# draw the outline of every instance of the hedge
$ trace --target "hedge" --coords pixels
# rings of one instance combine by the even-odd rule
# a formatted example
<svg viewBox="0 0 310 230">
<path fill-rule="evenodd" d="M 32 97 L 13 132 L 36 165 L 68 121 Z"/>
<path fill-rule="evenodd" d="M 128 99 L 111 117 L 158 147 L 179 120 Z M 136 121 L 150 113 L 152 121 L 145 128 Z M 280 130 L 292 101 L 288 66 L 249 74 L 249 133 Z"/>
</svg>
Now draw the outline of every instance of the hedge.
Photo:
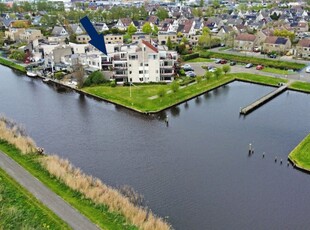
<svg viewBox="0 0 310 230">
<path fill-rule="evenodd" d="M 190 59 L 198 58 L 200 56 L 199 53 L 191 53 L 193 54 L 183 55 L 182 57 L 183 61 L 192 60 Z"/>
<path fill-rule="evenodd" d="M 307 66 L 304 64 L 293 62 L 287 62 L 283 61 L 266 59 L 253 57 L 246 56 L 242 56 L 231 54 L 221 53 L 217 53 L 209 51 L 205 51 L 207 52 L 202 52 L 200 53 L 200 57 L 207 58 L 211 58 L 209 57 L 216 58 L 220 58 L 228 60 L 233 61 L 244 63 L 251 63 L 255 65 L 263 64 L 265 66 L 282 69 L 288 69 L 299 70 Z"/>
</svg>

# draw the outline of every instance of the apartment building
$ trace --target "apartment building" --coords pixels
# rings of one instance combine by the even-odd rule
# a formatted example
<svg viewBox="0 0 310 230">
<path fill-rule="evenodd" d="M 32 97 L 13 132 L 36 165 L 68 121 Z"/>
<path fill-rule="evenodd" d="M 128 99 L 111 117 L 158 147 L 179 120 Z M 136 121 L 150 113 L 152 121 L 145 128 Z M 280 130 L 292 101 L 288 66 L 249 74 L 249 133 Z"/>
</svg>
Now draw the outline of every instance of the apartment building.
<svg viewBox="0 0 310 230">
<path fill-rule="evenodd" d="M 177 41 L 177 36 L 176 32 L 159 32 L 158 35 L 158 44 L 165 45 L 167 43 L 168 39 L 169 36 L 171 41 L 171 42 L 176 43 Z"/>
<path fill-rule="evenodd" d="M 24 33 L 20 34 L 20 40 L 28 43 L 36 39 L 40 39 L 44 37 L 43 36 L 41 32 L 41 30 L 33 29 L 26 29 Z"/>
<path fill-rule="evenodd" d="M 115 80 L 119 83 L 130 82 L 136 83 L 151 82 L 157 82 L 164 81 L 168 82 L 173 80 L 175 73 L 174 66 L 177 59 L 177 54 L 175 51 L 171 51 L 161 50 L 153 45 L 149 42 L 144 40 L 139 40 L 138 44 L 134 44 L 121 47 L 120 51 L 115 53 L 113 59 L 113 76 Z"/>
</svg>

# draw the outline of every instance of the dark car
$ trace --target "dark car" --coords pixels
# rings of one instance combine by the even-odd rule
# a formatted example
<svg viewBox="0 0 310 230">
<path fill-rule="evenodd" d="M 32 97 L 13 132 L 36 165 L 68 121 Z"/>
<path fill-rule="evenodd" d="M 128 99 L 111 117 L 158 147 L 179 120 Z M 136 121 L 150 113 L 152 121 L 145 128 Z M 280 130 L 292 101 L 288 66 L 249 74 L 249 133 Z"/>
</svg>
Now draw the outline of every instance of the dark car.
<svg viewBox="0 0 310 230">
<path fill-rule="evenodd" d="M 268 57 L 271 58 L 276 58 L 278 56 L 275 54 L 269 54 Z"/>
<path fill-rule="evenodd" d="M 220 64 L 226 64 L 228 62 L 224 59 L 223 58 L 220 62 Z"/>
<path fill-rule="evenodd" d="M 232 61 L 230 62 L 230 66 L 232 66 L 236 65 L 236 62 Z"/>
</svg>

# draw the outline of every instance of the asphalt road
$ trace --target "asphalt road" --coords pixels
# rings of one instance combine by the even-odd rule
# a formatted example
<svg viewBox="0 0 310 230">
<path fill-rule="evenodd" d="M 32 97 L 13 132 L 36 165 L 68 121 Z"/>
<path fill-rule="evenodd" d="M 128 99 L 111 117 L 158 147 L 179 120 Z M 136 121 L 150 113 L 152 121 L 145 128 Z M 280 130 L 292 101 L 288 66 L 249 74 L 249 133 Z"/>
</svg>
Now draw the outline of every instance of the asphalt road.
<svg viewBox="0 0 310 230">
<path fill-rule="evenodd" d="M 310 73 L 306 73 L 304 68 L 302 71 L 292 74 L 284 75 L 280 74 L 276 74 L 265 72 L 258 70 L 257 71 L 255 65 L 251 68 L 247 68 L 246 69 L 244 65 L 234 65 L 236 66 L 231 66 L 231 70 L 230 73 L 249 73 L 266 76 L 276 77 L 285 78 L 293 80 L 297 80 L 310 82 Z M 187 62 L 194 70 L 197 76 L 202 76 L 204 75 L 206 70 L 201 67 L 202 66 L 212 66 L 221 68 L 224 65 L 220 64 L 215 64 L 215 62 L 199 62 L 195 63 Z"/>
<path fill-rule="evenodd" d="M 27 171 L 4 153 L 0 151 L 0 167 L 4 170 L 13 178 L 24 187 L 31 193 L 39 200 L 66 222 L 74 229 L 79 230 L 96 230 L 101 229 L 91 222 L 84 216 L 72 207 L 60 197 L 50 190 L 37 179 L 33 176 Z"/>
</svg>

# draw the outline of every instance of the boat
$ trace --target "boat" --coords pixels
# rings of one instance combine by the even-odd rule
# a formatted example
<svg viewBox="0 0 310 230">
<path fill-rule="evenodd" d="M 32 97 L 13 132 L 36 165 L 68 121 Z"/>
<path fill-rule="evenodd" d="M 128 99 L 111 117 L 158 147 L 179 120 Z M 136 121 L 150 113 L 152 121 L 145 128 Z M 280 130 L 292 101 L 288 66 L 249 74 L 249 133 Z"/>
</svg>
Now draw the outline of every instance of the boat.
<svg viewBox="0 0 310 230">
<path fill-rule="evenodd" d="M 35 78 L 33 77 L 37 77 L 38 74 L 35 72 L 31 71 L 27 71 L 27 73 L 26 73 L 28 77 Z"/>
<path fill-rule="evenodd" d="M 41 80 L 45 83 L 49 83 L 50 81 L 50 79 L 45 78 Z"/>
</svg>

